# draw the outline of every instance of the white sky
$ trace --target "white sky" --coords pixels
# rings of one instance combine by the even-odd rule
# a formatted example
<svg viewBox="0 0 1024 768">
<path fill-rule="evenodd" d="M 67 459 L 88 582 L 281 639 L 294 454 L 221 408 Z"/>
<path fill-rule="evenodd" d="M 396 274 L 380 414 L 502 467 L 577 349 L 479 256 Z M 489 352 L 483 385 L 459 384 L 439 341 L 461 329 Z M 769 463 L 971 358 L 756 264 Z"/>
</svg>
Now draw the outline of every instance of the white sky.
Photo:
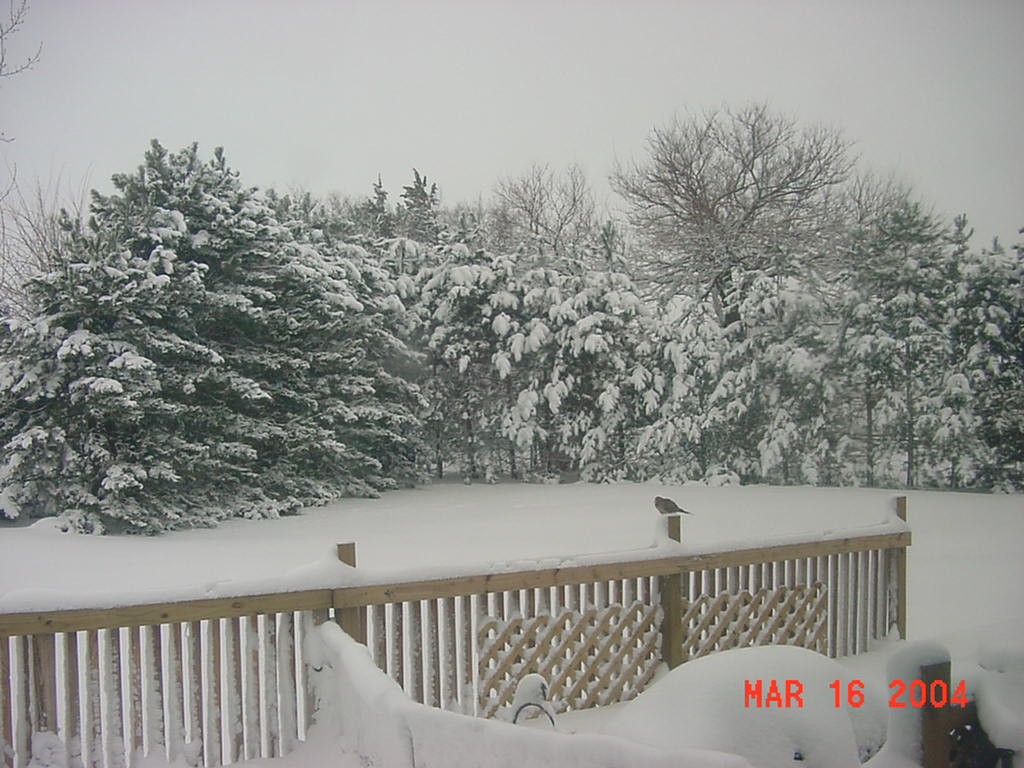
<svg viewBox="0 0 1024 768">
<path fill-rule="evenodd" d="M 806 122 L 821 122 L 841 128 L 870 167 L 902 177 L 943 215 L 967 211 L 976 229 L 975 245 L 985 245 L 994 233 L 1010 245 L 1024 222 L 1024 4 L 1018 0 L 770 0 L 615 0 L 525 0 L 320 1 L 312 0 L 32 0 L 27 23 L 13 42 L 12 57 L 43 44 L 42 58 L 35 69 L 0 83 L 0 127 L 16 141 L 0 146 L 0 178 L 16 167 L 20 182 L 107 188 L 110 174 L 134 170 L 152 137 L 173 149 L 198 140 L 206 156 L 219 144 L 247 184 L 368 195 L 379 171 L 394 199 L 415 167 L 440 185 L 445 202 L 471 201 L 488 194 L 497 178 L 520 173 L 535 161 L 558 167 L 577 160 L 603 197 L 614 160 L 641 156 L 649 129 L 678 113 L 759 99 Z"/>
</svg>

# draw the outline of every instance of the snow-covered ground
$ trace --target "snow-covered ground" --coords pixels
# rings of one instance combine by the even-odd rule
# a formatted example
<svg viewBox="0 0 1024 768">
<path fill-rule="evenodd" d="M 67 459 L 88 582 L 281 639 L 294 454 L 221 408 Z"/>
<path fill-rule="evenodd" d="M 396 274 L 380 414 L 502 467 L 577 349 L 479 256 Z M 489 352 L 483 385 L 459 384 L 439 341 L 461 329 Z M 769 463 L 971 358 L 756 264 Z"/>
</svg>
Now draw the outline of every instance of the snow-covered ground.
<svg viewBox="0 0 1024 768">
<path fill-rule="evenodd" d="M 378 499 L 351 499 L 311 510 L 300 516 L 270 521 L 231 520 L 214 529 L 181 531 L 154 537 L 92 537 L 63 534 L 50 518 L 22 527 L 0 524 L 0 611 L 66 609 L 264 593 L 321 586 L 413 578 L 549 564 L 665 555 L 655 547 L 657 515 L 652 504 L 655 495 L 668 495 L 694 514 L 683 519 L 683 545 L 670 551 L 699 552 L 894 531 L 892 491 L 754 487 L 710 488 L 631 484 L 597 485 L 580 483 L 563 485 L 510 484 L 465 486 L 445 484 L 389 493 Z M 911 493 L 910 507 L 913 524 L 970 511 L 971 520 L 979 520 L 971 504 L 981 498 L 990 515 L 1009 515 L 1021 505 L 1017 497 L 990 497 Z M 338 565 L 335 544 L 357 542 L 358 572 Z M 936 526 L 940 539 L 947 525 Z"/>
<path fill-rule="evenodd" d="M 893 492 L 864 489 L 667 487 L 652 484 L 471 486 L 445 484 L 387 494 L 378 500 L 353 499 L 309 511 L 296 518 L 269 521 L 231 521 L 217 529 L 185 531 L 152 538 L 83 537 L 61 533 L 50 520 L 26 526 L 0 525 L 0 612 L 118 605 L 591 561 L 629 552 L 637 558 L 670 552 L 699 552 L 893 530 Z M 909 634 L 911 640 L 935 639 L 950 650 L 954 680 L 967 678 L 973 690 L 985 686 L 1002 692 L 994 715 L 1014 740 L 1024 716 L 1024 498 L 946 492 L 907 492 L 913 538 L 909 555 Z M 351 744 L 328 729 L 315 727 L 310 742 L 292 756 L 273 763 L 277 767 L 362 765 Z M 873 705 L 875 726 L 885 714 L 886 661 L 902 643 L 893 642 L 877 652 L 841 661 L 849 679 L 864 679 Z M 632 703 L 581 716 L 560 718 L 559 728 L 580 732 L 607 732 L 644 741 L 640 728 L 630 723 Z M 696 514 L 683 518 L 683 544 L 658 542 L 654 495 L 668 495 Z M 429 733 L 452 738 L 450 768 L 471 764 L 459 757 L 465 729 L 430 720 Z M 360 567 L 354 571 L 336 562 L 334 544 L 355 540 Z M 674 748 L 728 749 L 729 742 L 689 743 L 677 727 Z M 660 715 L 664 728 L 673 731 L 673 709 Z M 709 672 L 703 686 L 724 678 Z M 734 734 L 751 730 L 736 721 Z M 835 724 L 815 723 L 812 712 L 810 728 Z"/>
</svg>

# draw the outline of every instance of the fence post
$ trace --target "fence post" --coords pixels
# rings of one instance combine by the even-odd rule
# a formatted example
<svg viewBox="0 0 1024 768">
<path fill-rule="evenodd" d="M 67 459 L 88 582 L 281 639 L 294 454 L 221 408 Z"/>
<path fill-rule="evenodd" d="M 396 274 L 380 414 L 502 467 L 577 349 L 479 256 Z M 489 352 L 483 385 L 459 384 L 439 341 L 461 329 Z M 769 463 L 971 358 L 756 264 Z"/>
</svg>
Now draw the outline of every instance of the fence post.
<svg viewBox="0 0 1024 768">
<path fill-rule="evenodd" d="M 901 640 L 907 640 L 907 553 L 906 548 L 902 547 L 895 551 L 897 610 L 896 621 Z M 907 496 L 897 496 L 896 501 L 896 513 L 898 518 L 905 522 L 907 521 Z"/>
<path fill-rule="evenodd" d="M 335 620 L 347 634 L 359 642 L 365 644 L 367 639 L 366 625 L 364 620 L 365 614 L 365 607 L 347 607 L 339 609 L 335 606 Z M 340 561 L 354 568 L 356 567 L 356 544 L 351 542 L 337 544 L 337 554 Z"/>
<path fill-rule="evenodd" d="M 931 694 L 933 683 L 940 680 L 945 684 L 945 690 L 949 692 L 951 665 L 950 661 L 947 661 L 920 667 L 920 680 L 925 684 L 926 700 L 921 712 L 921 744 L 923 768 L 948 768 L 951 744 L 950 733 L 950 726 L 947 708 L 934 706 Z"/>
<path fill-rule="evenodd" d="M 663 618 L 661 627 L 662 643 L 662 658 L 671 670 L 683 663 L 682 590 L 682 572 L 659 577 L 659 589 Z M 665 516 L 669 538 L 675 541 L 681 541 L 681 517 L 678 513 Z"/>
</svg>

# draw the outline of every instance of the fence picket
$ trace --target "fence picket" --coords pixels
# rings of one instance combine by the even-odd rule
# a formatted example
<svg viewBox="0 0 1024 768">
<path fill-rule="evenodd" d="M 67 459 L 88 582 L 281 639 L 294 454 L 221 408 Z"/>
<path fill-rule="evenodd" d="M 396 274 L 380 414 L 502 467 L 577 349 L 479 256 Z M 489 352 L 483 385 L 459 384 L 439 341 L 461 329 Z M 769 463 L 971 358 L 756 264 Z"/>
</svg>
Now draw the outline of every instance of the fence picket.
<svg viewBox="0 0 1024 768">
<path fill-rule="evenodd" d="M 257 676 L 259 683 L 259 692 L 256 697 L 259 704 L 259 752 L 261 758 L 279 757 L 274 752 L 273 724 L 278 718 L 278 688 L 274 671 L 274 660 L 278 655 L 278 648 L 274 639 L 275 629 L 271 616 L 261 613 L 256 618 L 257 645 L 259 649 L 257 653 Z"/>
<path fill-rule="evenodd" d="M 185 733 L 184 697 L 183 692 L 185 681 L 182 654 L 182 637 L 180 625 L 163 624 L 159 626 L 161 662 L 160 685 L 162 692 L 165 756 L 169 762 L 175 760 L 183 754 Z"/>
<path fill-rule="evenodd" d="M 147 625 L 139 628 L 138 642 L 139 678 L 139 704 L 141 716 L 141 730 L 139 747 L 144 755 L 154 753 L 163 745 L 162 732 L 163 728 L 162 717 L 161 691 L 159 684 L 160 635 L 157 627 Z"/>
<path fill-rule="evenodd" d="M 473 694 L 476 687 L 476 681 L 475 674 L 477 666 L 474 638 L 476 637 L 478 612 L 474 604 L 478 597 L 466 595 L 458 598 L 458 604 L 461 620 L 461 630 L 459 637 L 461 648 L 461 662 L 459 666 L 459 693 L 462 711 L 466 714 L 476 714 L 476 698 Z"/>
<path fill-rule="evenodd" d="M 247 759 L 285 755 L 305 736 L 314 706 L 301 641 L 315 616 L 357 616 L 377 664 L 419 701 L 475 714 L 484 675 L 497 675 L 509 697 L 519 676 L 535 669 L 516 655 L 557 650 L 540 668 L 582 707 L 636 696 L 650 680 L 651 659 L 660 658 L 661 633 L 644 627 L 661 625 L 662 577 L 679 573 L 685 660 L 710 651 L 757 642 L 793 643 L 821 649 L 832 655 L 863 652 L 905 617 L 904 573 L 900 560 L 910 536 L 894 534 L 821 543 L 752 549 L 749 561 L 732 552 L 652 561 L 636 561 L 598 566 L 463 577 L 443 581 L 325 590 L 224 601 L 202 601 L 110 611 L 110 625 L 103 625 L 100 611 L 73 611 L 26 618 L 0 614 L 0 737 L 4 745 L 4 768 L 29 765 L 33 732 L 52 731 L 63 741 L 67 764 L 122 766 L 132 755 L 162 753 L 169 760 L 211 766 Z M 511 630 L 500 657 L 481 655 L 477 640 L 494 619 Z M 579 635 L 563 649 L 555 643 L 558 633 Z"/>
<path fill-rule="evenodd" d="M 60 633 L 55 635 L 56 649 L 54 662 L 57 666 L 57 733 L 63 744 L 65 764 L 72 765 L 75 759 L 74 741 L 77 736 L 77 679 L 78 673 L 76 636 L 72 633 Z M 0 744 L 4 744 L 3 734 L 2 711 L 0 711 Z M 0 701 L 4 698 L 4 682 L 0 679 Z M 0 663 L 0 678 L 5 677 L 2 663 Z M 3 648 L 2 654 L 6 654 L 6 648 Z"/>
<path fill-rule="evenodd" d="M 404 686 L 404 626 L 403 603 L 388 605 L 390 624 L 388 635 L 390 640 L 388 665 L 388 673 L 400 686 Z"/>
<path fill-rule="evenodd" d="M 13 768 L 15 752 L 15 742 L 13 736 L 13 700 L 14 692 L 11 685 L 12 678 L 11 665 L 11 648 L 15 638 L 0 637 L 0 764 L 5 768 Z"/>
<path fill-rule="evenodd" d="M 259 636 L 257 622 L 257 617 L 253 616 L 239 617 L 238 639 L 239 655 L 239 702 L 241 733 L 241 755 L 243 759 L 252 759 L 260 756 L 259 679 Z"/>
</svg>

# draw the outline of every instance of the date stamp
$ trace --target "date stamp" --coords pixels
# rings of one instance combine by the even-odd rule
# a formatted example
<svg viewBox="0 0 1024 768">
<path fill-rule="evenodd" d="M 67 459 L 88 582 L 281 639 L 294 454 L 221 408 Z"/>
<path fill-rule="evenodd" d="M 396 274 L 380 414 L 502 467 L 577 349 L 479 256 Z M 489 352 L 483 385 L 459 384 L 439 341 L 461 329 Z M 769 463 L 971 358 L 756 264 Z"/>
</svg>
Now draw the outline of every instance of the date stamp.
<svg viewBox="0 0 1024 768">
<path fill-rule="evenodd" d="M 929 683 L 922 680 L 892 680 L 889 686 L 890 695 L 888 705 L 892 709 L 957 706 L 966 707 L 968 703 L 965 682 L 961 680 L 954 690 L 943 680 L 936 680 Z M 803 708 L 805 689 L 803 682 L 797 679 L 760 679 L 744 681 L 744 704 L 746 708 Z M 827 686 L 834 692 L 833 704 L 836 708 L 846 705 L 856 709 L 865 704 L 864 682 L 860 680 L 843 681 L 835 680 Z"/>
</svg>

